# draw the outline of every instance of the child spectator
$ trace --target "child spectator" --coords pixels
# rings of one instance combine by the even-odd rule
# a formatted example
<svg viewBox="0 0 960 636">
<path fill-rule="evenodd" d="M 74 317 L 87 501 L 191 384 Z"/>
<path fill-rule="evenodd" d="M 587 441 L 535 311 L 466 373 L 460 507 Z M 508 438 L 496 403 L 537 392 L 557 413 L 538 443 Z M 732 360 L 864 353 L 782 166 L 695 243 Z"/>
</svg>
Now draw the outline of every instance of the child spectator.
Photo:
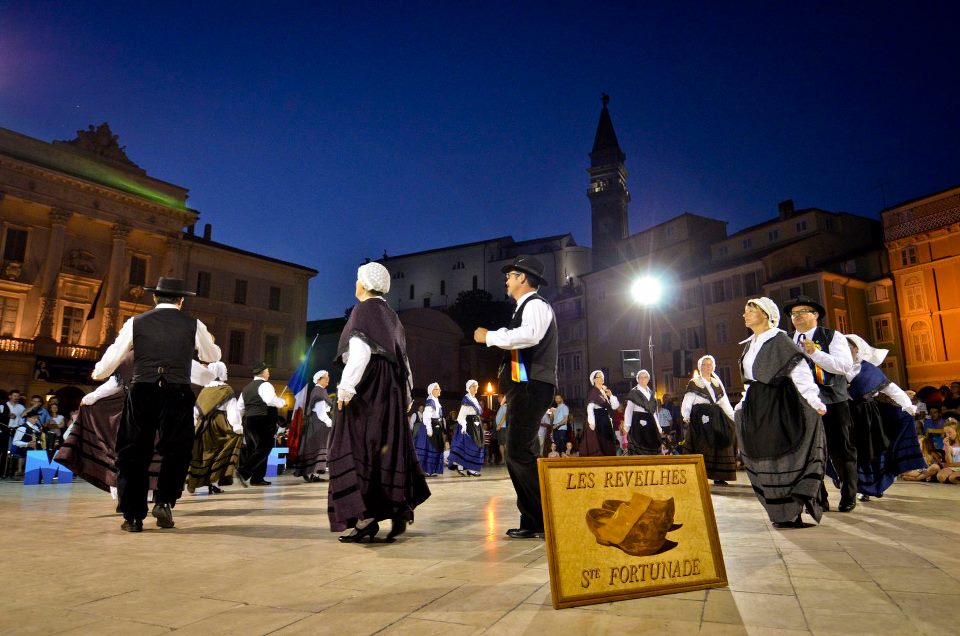
<svg viewBox="0 0 960 636">
<path fill-rule="evenodd" d="M 560 457 L 560 453 L 557 450 L 557 446 L 555 442 L 551 442 L 550 447 L 550 451 L 547 456 L 549 458 L 556 458 Z"/>
<path fill-rule="evenodd" d="M 937 479 L 942 483 L 947 483 L 956 484 L 960 483 L 960 434 L 958 434 L 958 422 L 952 418 L 947 421 L 944 427 L 943 445 L 944 461 L 943 465 L 937 475 Z"/>
</svg>

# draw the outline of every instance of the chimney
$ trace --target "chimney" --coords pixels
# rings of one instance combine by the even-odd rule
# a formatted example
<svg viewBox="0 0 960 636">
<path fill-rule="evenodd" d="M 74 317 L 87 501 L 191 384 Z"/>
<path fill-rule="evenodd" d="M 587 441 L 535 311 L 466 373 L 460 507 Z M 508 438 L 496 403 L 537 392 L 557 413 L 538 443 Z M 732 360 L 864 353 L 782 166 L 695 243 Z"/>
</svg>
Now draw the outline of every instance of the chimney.
<svg viewBox="0 0 960 636">
<path fill-rule="evenodd" d="M 187 231 L 188 235 L 193 236 L 195 233 L 195 224 L 192 224 L 187 227 Z"/>
<path fill-rule="evenodd" d="M 782 220 L 787 219 L 792 217 L 795 211 L 794 203 L 792 199 L 788 199 L 779 203 L 778 206 L 779 218 Z"/>
<path fill-rule="evenodd" d="M 207 241 L 211 241 L 211 236 L 212 226 L 209 222 L 204 225 L 203 239 Z"/>
</svg>

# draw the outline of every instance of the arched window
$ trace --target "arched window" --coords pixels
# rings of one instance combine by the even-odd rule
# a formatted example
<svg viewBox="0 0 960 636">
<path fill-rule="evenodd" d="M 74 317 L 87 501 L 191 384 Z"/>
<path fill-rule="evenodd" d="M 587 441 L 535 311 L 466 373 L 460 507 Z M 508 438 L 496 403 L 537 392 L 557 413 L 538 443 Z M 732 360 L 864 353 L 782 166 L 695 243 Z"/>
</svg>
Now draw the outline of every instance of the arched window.
<svg viewBox="0 0 960 636">
<path fill-rule="evenodd" d="M 921 311 L 925 309 L 925 302 L 923 284 L 920 276 L 910 276 L 904 279 L 904 294 L 908 311 Z"/>
<path fill-rule="evenodd" d="M 917 363 L 925 363 L 934 361 L 932 339 L 929 326 L 925 322 L 917 321 L 910 326 L 910 335 L 914 358 Z"/>
</svg>

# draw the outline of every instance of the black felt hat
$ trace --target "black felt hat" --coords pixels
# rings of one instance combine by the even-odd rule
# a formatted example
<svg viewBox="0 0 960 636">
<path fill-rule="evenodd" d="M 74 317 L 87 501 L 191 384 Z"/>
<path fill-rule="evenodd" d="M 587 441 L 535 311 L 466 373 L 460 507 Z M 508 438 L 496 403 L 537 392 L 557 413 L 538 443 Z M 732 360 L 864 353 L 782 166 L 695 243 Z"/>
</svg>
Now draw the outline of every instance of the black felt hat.
<svg viewBox="0 0 960 636">
<path fill-rule="evenodd" d="M 801 306 L 808 306 L 815 310 L 818 314 L 819 318 L 824 318 L 826 315 L 826 311 L 823 306 L 811 297 L 804 295 L 799 295 L 783 306 L 783 313 L 789 315 L 794 307 Z"/>
<path fill-rule="evenodd" d="M 270 367 L 266 362 L 261 361 L 253 365 L 253 375 L 258 375 Z"/>
<path fill-rule="evenodd" d="M 502 267 L 501 271 L 506 274 L 512 271 L 517 271 L 536 276 L 540 281 L 544 287 L 547 283 L 544 277 L 544 266 L 540 260 L 531 256 L 521 255 L 516 257 L 511 263 Z"/>
<path fill-rule="evenodd" d="M 144 287 L 144 290 L 154 293 L 155 296 L 166 297 L 175 297 L 196 296 L 195 292 L 187 291 L 184 280 L 175 278 L 160 277 L 156 287 Z"/>
</svg>

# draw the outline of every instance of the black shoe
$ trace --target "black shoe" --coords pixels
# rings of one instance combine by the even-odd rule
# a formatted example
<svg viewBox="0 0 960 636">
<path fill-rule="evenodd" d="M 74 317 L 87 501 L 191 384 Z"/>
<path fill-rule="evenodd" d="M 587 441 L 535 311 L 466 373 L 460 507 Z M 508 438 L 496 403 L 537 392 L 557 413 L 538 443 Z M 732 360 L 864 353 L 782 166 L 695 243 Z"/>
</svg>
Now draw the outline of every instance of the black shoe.
<svg viewBox="0 0 960 636">
<path fill-rule="evenodd" d="M 362 542 L 364 538 L 369 537 L 369 542 L 373 543 L 375 535 L 379 532 L 379 526 L 377 522 L 373 521 L 363 528 L 359 530 L 355 528 L 351 534 L 338 537 L 338 540 L 343 543 L 355 543 Z"/>
<path fill-rule="evenodd" d="M 209 494 L 222 494 L 223 492 L 224 491 L 215 485 L 211 484 L 209 485 L 208 486 L 208 490 Z"/>
<path fill-rule="evenodd" d="M 727 481 L 721 480 L 715 480 L 714 479 L 713 484 L 717 486 L 725 486 L 729 485 Z"/>
<path fill-rule="evenodd" d="M 773 526 L 778 529 L 804 528 L 805 524 L 801 520 L 799 516 L 798 518 L 792 521 L 782 522 L 773 522 Z"/>
<path fill-rule="evenodd" d="M 165 503 L 156 503 L 152 510 L 152 515 L 156 518 L 158 527 L 168 529 L 174 527 L 174 523 L 171 506 Z"/>
<path fill-rule="evenodd" d="M 527 539 L 532 538 L 543 539 L 545 533 L 523 528 L 507 529 L 506 536 L 511 538 L 522 539 Z"/>
<path fill-rule="evenodd" d="M 311 483 L 314 481 L 312 477 L 312 475 L 303 475 L 302 477 L 305 482 L 307 483 Z"/>
<path fill-rule="evenodd" d="M 411 509 L 400 515 L 391 519 L 391 529 L 387 536 L 387 540 L 391 541 L 405 532 L 407 528 L 408 524 L 413 524 L 414 520 L 414 514 Z"/>
<path fill-rule="evenodd" d="M 866 502 L 870 501 L 870 496 L 862 494 L 857 494 L 857 499 L 862 502 Z"/>
<path fill-rule="evenodd" d="M 272 485 L 272 482 L 265 480 L 259 480 L 261 481 L 251 482 L 250 481 L 251 485 L 258 486 L 268 486 Z"/>
<path fill-rule="evenodd" d="M 850 512 L 855 509 L 856 505 L 856 500 L 848 502 L 841 501 L 838 507 L 838 511 L 844 513 Z"/>
<path fill-rule="evenodd" d="M 143 528 L 142 520 L 131 520 L 125 519 L 121 526 L 121 530 L 127 532 L 142 532 Z"/>
</svg>

